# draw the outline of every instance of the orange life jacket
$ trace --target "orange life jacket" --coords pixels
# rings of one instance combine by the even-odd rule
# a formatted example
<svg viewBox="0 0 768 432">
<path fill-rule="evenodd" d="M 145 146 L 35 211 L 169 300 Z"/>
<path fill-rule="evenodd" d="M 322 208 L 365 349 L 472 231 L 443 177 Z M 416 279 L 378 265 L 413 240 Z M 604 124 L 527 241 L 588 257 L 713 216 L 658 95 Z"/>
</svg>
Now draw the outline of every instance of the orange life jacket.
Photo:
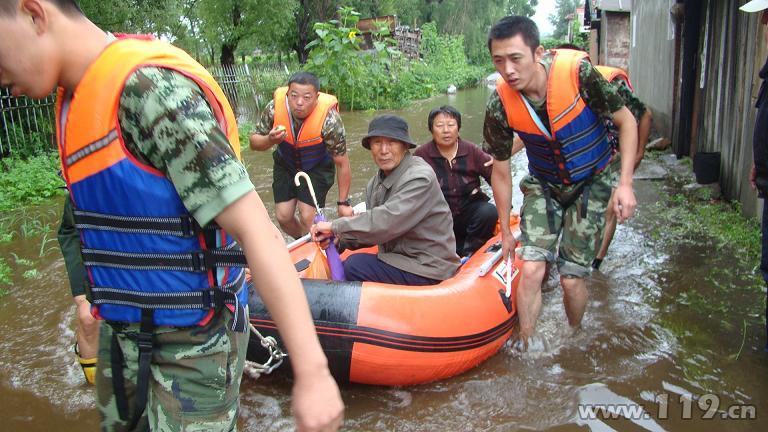
<svg viewBox="0 0 768 432">
<path fill-rule="evenodd" d="M 618 79 L 623 80 L 629 86 L 630 90 L 634 91 L 633 87 L 627 73 L 623 69 L 609 66 L 597 65 L 593 67 L 595 67 L 608 82 L 612 83 Z"/>
<path fill-rule="evenodd" d="M 211 317 L 214 309 L 223 302 L 236 310 L 239 331 L 244 331 L 247 319 L 247 289 L 243 289 L 243 271 L 233 259 L 225 260 L 221 256 L 241 253 L 230 235 L 214 225 L 201 227 L 195 222 L 170 181 L 160 171 L 137 160 L 125 147 L 118 118 L 120 99 L 126 80 L 140 67 L 168 68 L 186 76 L 201 88 L 215 116 L 239 159 L 240 153 L 238 131 L 234 115 L 226 97 L 211 75 L 185 52 L 166 43 L 152 40 L 120 39 L 109 44 L 89 67 L 68 101 L 63 90 L 59 89 L 56 113 L 57 137 L 63 173 L 69 187 L 74 205 L 76 224 L 81 235 L 82 252 L 90 283 L 95 316 L 114 322 L 141 322 L 144 314 L 151 311 L 155 325 L 181 327 L 203 324 Z"/>
<path fill-rule="evenodd" d="M 277 149 L 278 153 L 287 166 L 296 170 L 308 170 L 320 163 L 330 161 L 330 156 L 326 150 L 325 143 L 322 136 L 322 129 L 330 110 L 337 108 L 338 102 L 336 97 L 319 91 L 317 104 L 308 117 L 304 119 L 301 128 L 296 132 L 293 127 L 287 100 L 288 87 L 279 87 L 274 93 L 274 101 L 275 109 L 273 126 L 283 125 L 286 130 L 286 138 L 279 144 Z"/>
<path fill-rule="evenodd" d="M 529 171 L 535 176 L 556 184 L 571 184 L 585 179 L 607 167 L 611 157 L 611 148 L 606 137 L 607 133 L 602 121 L 596 116 L 581 97 L 579 90 L 579 73 L 580 63 L 588 55 L 580 50 L 552 50 L 553 59 L 548 77 L 546 102 L 549 125 L 548 130 L 535 111 L 519 92 L 508 85 L 502 76 L 497 82 L 496 89 L 506 113 L 509 126 L 518 134 L 525 144 L 529 161 Z"/>
</svg>

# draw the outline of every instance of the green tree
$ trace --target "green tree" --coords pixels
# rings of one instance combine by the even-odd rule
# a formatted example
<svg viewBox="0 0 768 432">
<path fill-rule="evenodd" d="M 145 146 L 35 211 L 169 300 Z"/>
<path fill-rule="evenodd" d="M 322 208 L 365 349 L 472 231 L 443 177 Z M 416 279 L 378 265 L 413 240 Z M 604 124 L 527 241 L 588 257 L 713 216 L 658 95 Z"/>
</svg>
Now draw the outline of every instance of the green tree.
<svg viewBox="0 0 768 432">
<path fill-rule="evenodd" d="M 295 10 L 294 17 L 295 27 L 293 48 L 297 55 L 299 62 L 303 64 L 307 61 L 309 53 L 307 46 L 315 37 L 313 30 L 314 23 L 327 21 L 334 15 L 340 0 L 298 0 L 298 6 Z"/>
<path fill-rule="evenodd" d="M 265 45 L 272 45 L 277 40 L 288 37 L 291 32 L 290 22 L 296 6 L 295 2 L 291 0 L 198 0 L 197 9 L 201 23 L 202 34 L 205 39 L 219 45 L 219 62 L 224 65 L 234 64 L 237 51 L 241 43 L 247 40 L 264 41 Z"/>
<path fill-rule="evenodd" d="M 185 0 L 167 0 L 160 2 L 145 0 L 106 1 L 102 0 L 80 0 L 79 4 L 87 16 L 96 24 L 103 29 L 112 32 L 153 34 L 157 36 L 165 36 L 173 38 L 185 30 L 179 18 Z"/>
<path fill-rule="evenodd" d="M 508 0 L 507 11 L 508 15 L 519 15 L 529 17 L 533 16 L 538 5 L 538 0 Z"/>
<path fill-rule="evenodd" d="M 472 63 L 486 62 L 487 58 L 487 33 L 491 25 L 507 14 L 508 0 L 442 0 L 429 2 L 433 8 L 430 14 L 436 22 L 439 34 L 462 35 L 464 39 L 464 49 L 467 56 Z"/>
<path fill-rule="evenodd" d="M 555 13 L 549 15 L 549 21 L 555 27 L 551 36 L 555 39 L 564 39 L 567 37 L 569 28 L 569 22 L 568 17 L 575 13 L 578 1 L 576 0 L 556 0 Z"/>
</svg>

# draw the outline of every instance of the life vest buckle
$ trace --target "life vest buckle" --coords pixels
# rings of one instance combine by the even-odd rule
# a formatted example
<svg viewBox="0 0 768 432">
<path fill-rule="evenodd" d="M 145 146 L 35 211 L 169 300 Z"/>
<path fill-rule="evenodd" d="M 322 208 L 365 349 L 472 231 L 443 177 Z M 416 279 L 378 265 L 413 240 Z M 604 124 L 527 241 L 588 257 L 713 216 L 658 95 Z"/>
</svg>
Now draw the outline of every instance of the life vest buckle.
<svg viewBox="0 0 768 432">
<path fill-rule="evenodd" d="M 181 216 L 180 221 L 182 237 L 186 238 L 190 238 L 195 236 L 195 222 L 191 216 Z"/>
<path fill-rule="evenodd" d="M 205 272 L 216 267 L 216 260 L 214 256 L 210 252 L 206 250 L 194 252 L 191 255 L 192 260 L 192 264 L 194 271 Z"/>
</svg>

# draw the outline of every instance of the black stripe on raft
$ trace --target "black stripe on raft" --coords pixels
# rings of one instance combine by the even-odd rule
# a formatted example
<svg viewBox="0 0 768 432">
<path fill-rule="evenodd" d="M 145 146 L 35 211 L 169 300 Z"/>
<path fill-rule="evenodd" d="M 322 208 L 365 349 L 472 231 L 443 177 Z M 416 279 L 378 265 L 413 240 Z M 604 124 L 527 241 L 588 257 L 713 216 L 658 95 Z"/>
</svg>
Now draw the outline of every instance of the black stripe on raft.
<svg viewBox="0 0 768 432">
<path fill-rule="evenodd" d="M 340 282 L 304 279 L 302 283 L 308 299 L 312 316 L 315 323 L 322 322 L 328 322 L 339 323 L 343 325 L 353 325 L 357 322 L 362 286 L 361 282 Z M 328 359 L 330 370 L 333 376 L 341 382 L 349 382 L 352 348 L 355 341 L 348 338 L 340 338 L 336 335 L 318 333 L 319 340 Z M 258 318 L 271 319 L 256 291 L 249 286 L 249 306 L 251 323 Z M 256 336 L 252 334 L 248 349 L 247 359 L 261 363 L 266 360 L 265 351 L 261 346 Z M 265 336 L 272 336 L 281 341 L 273 323 L 270 327 L 256 326 Z"/>
<path fill-rule="evenodd" d="M 514 327 L 516 320 L 516 316 L 505 321 L 492 329 L 482 333 L 457 337 L 435 338 L 427 342 L 414 341 L 423 337 L 405 334 L 396 334 L 381 330 L 363 327 L 338 325 L 340 324 L 315 321 L 318 334 L 363 343 L 404 351 L 421 352 L 454 352 L 470 350 L 489 344 L 503 335 Z M 259 329 L 276 329 L 274 322 L 267 320 L 257 320 L 251 319 L 251 323 Z"/>
</svg>

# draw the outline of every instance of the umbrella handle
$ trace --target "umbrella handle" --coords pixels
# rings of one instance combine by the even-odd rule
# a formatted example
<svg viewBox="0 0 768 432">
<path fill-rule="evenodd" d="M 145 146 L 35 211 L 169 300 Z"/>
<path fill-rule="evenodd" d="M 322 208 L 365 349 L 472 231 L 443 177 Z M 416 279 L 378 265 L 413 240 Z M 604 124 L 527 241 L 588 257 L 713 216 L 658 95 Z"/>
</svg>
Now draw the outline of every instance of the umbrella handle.
<svg viewBox="0 0 768 432">
<path fill-rule="evenodd" d="M 308 186 L 309 191 L 314 203 L 317 212 L 322 215 L 322 211 L 319 206 L 312 183 L 311 179 L 307 173 L 302 171 L 298 171 L 294 177 L 294 182 L 297 187 L 301 185 L 301 179 L 305 180 Z"/>
</svg>

